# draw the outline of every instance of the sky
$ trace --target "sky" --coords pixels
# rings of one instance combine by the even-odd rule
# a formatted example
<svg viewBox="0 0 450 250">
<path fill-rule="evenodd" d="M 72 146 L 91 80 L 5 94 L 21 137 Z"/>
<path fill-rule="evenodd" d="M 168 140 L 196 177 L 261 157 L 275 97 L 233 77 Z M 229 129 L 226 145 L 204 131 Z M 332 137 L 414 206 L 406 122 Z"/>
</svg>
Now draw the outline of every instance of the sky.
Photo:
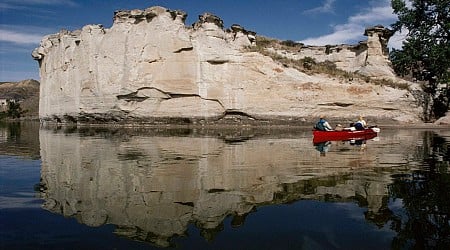
<svg viewBox="0 0 450 250">
<path fill-rule="evenodd" d="M 114 11 L 119 10 L 144 9 L 153 6 L 160 6 L 173 10 L 184 10 L 187 14 L 186 26 L 190 26 L 198 20 L 198 16 L 206 12 L 219 16 L 223 20 L 225 28 L 229 28 L 233 24 L 237 24 L 260 35 L 285 40 L 291 40 L 310 45 L 354 44 L 367 39 L 363 34 L 366 27 L 380 25 L 388 27 L 397 20 L 397 16 L 393 14 L 390 5 L 390 0 L 107 0 L 1 0 L 0 8 L 0 82 L 30 79 L 40 80 L 38 63 L 32 59 L 31 53 L 45 35 L 57 33 L 62 29 L 73 31 L 79 29 L 88 24 L 101 24 L 106 28 L 111 28 Z M 390 39 L 389 48 L 401 48 L 402 34 L 396 34 Z"/>
</svg>

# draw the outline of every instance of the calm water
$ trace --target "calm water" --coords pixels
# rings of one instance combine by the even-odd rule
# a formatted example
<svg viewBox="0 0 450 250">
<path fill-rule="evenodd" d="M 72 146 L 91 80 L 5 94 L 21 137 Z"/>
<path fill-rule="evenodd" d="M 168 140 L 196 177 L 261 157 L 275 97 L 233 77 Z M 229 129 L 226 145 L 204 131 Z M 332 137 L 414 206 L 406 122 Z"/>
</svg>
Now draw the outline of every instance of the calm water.
<svg viewBox="0 0 450 250">
<path fill-rule="evenodd" d="M 141 249 L 164 248 L 193 249 L 448 249 L 450 245 L 450 129 L 436 130 L 383 128 L 378 138 L 364 142 L 334 142 L 313 146 L 311 129 L 274 130 L 230 129 L 215 130 L 203 129 L 85 129 L 63 128 L 43 129 L 36 123 L 0 124 L 0 249 Z"/>
</svg>

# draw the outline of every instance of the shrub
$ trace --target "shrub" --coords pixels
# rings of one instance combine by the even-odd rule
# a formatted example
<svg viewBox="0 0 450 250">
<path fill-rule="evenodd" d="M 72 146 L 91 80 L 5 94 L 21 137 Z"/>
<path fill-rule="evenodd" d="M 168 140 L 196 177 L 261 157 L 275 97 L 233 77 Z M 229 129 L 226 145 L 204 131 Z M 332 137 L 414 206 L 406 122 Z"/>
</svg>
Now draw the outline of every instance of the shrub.
<svg viewBox="0 0 450 250">
<path fill-rule="evenodd" d="M 302 46 L 302 44 L 291 40 L 284 40 L 286 41 L 282 41 L 280 44 L 285 46 L 292 47 Z"/>
<path fill-rule="evenodd" d="M 8 101 L 8 107 L 7 116 L 11 118 L 20 118 L 22 111 L 19 103 L 14 101 Z"/>
</svg>

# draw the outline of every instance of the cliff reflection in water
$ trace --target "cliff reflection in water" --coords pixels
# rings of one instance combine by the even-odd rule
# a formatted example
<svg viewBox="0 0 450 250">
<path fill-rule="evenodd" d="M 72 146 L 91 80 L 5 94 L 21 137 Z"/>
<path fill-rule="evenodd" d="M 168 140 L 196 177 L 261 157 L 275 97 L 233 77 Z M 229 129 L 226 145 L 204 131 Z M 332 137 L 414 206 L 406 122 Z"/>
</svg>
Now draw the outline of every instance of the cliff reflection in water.
<svg viewBox="0 0 450 250">
<path fill-rule="evenodd" d="M 390 175 L 395 167 L 398 174 L 407 162 L 409 149 L 416 147 L 413 137 L 402 144 L 392 144 L 392 153 L 388 154 L 375 146 L 364 151 L 339 143 L 332 147 L 336 154 L 329 153 L 324 157 L 313 147 L 309 130 L 292 134 L 268 131 L 256 132 L 250 130 L 230 131 L 165 130 L 159 131 L 85 129 L 72 131 L 40 130 L 40 137 L 42 164 L 42 184 L 45 209 L 70 217 L 75 217 L 81 223 L 91 226 L 114 224 L 118 235 L 138 240 L 148 241 L 160 246 L 169 246 L 173 236 L 184 235 L 191 223 L 200 229 L 202 236 L 209 240 L 220 231 L 227 216 L 232 216 L 232 226 L 237 227 L 245 223 L 245 217 L 259 206 L 286 203 L 304 199 L 347 202 L 351 201 L 368 208 L 366 218 L 379 225 L 383 225 L 391 214 L 387 207 L 388 195 L 388 186 L 392 181 Z M 388 144 L 390 140 L 387 136 L 384 140 Z"/>
</svg>

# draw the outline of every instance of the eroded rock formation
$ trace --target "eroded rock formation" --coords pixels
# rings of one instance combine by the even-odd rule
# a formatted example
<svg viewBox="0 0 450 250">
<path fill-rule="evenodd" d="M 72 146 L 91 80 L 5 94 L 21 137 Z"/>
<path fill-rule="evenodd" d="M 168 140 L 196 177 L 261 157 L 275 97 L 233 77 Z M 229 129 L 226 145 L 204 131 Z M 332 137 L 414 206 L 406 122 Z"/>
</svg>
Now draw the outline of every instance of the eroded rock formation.
<svg viewBox="0 0 450 250">
<path fill-rule="evenodd" d="M 364 34 L 369 38 L 365 41 L 361 41 L 356 45 L 349 45 L 345 44 L 337 45 L 315 46 L 303 46 L 297 51 L 290 51 L 273 48 L 269 48 L 270 51 L 279 55 L 279 56 L 295 60 L 299 60 L 308 57 L 312 58 L 317 62 L 331 62 L 335 64 L 337 68 L 350 72 L 358 73 L 372 78 L 385 79 L 390 79 L 394 81 L 402 81 L 396 77 L 389 61 L 387 43 L 392 35 L 392 31 L 381 26 L 374 26 L 366 29 Z"/>
<path fill-rule="evenodd" d="M 272 121 L 293 122 L 313 120 L 320 113 L 332 117 L 353 119 L 355 114 L 364 114 L 373 120 L 412 122 L 419 122 L 421 111 L 409 90 L 377 85 L 358 79 L 343 79 L 321 74 L 309 75 L 292 68 L 288 68 L 257 52 L 250 52 L 247 48 L 256 44 L 255 34 L 236 24 L 224 31 L 222 19 L 211 14 L 204 14 L 190 27 L 185 26 L 186 12 L 168 10 L 162 7 L 152 7 L 147 9 L 115 12 L 113 25 L 108 30 L 101 25 L 88 25 L 77 31 L 65 31 L 44 37 L 40 46 L 33 51 L 33 57 L 39 61 L 41 79 L 40 102 L 40 120 L 83 122 L 96 121 L 139 121 L 143 122 L 174 121 L 189 123 L 224 120 L 234 115 L 252 121 Z M 377 77 L 384 75 L 393 76 L 384 51 L 388 35 L 379 36 L 381 27 L 366 30 L 369 38 L 365 46 L 348 48 L 336 53 L 331 49 L 326 57 L 342 68 L 357 69 L 368 76 Z M 358 63 L 365 64 L 361 68 Z M 304 55 L 309 55 L 306 49 Z"/>
</svg>

